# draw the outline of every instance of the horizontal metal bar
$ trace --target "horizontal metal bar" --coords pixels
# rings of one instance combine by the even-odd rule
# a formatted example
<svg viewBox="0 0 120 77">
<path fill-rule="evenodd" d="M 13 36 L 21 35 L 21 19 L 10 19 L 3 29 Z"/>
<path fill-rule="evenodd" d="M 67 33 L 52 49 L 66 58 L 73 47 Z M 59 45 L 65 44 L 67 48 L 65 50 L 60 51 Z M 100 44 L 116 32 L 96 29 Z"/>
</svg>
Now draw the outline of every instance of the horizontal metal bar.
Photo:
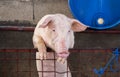
<svg viewBox="0 0 120 77">
<path fill-rule="evenodd" d="M 31 73 L 35 72 L 48 73 L 59 73 L 60 74 L 72 72 L 70 73 L 80 73 L 80 71 L 67 71 L 63 72 L 51 71 L 10 71 L 13 72 L 33 72 Z M 1 72 L 6 72 L 10 70 L 3 70 L 5 71 L 0 71 Z M 104 72 L 112 72 L 108 70 L 106 71 Z M 90 70 L 90 72 L 93 72 L 93 70 Z"/>
<path fill-rule="evenodd" d="M 0 30 L 3 31 L 28 31 L 33 32 L 35 28 L 36 27 L 31 27 L 19 26 L 0 26 Z"/>
<path fill-rule="evenodd" d="M 0 58 L 0 61 L 4 60 L 2 61 L 13 60 L 24 60 L 22 61 L 27 60 L 42 60 L 40 59 L 28 58 L 22 58 L 24 59 L 19 58 L 21 59 L 17 58 Z M 53 60 L 57 60 L 55 59 L 42 59 L 47 61 L 50 60 L 50 61 Z"/>
<path fill-rule="evenodd" d="M 0 26 L 0 31 L 24 31 L 33 32 L 35 28 L 36 27 L 23 26 Z M 83 32 L 80 33 L 99 33 L 112 34 L 120 34 L 120 30 L 93 30 L 89 29 Z"/>
<path fill-rule="evenodd" d="M 36 72 L 47 73 L 55 73 L 62 74 L 72 72 L 76 73 L 74 72 L 79 73 L 79 71 L 67 71 L 63 72 L 53 71 L 38 71 Z M 10 71 L 13 72 L 32 72 L 32 73 L 37 71 Z M 2 72 L 7 72 L 9 70 L 5 70 L 3 71 Z M 1 72 L 1 71 L 0 71 L 0 72 Z"/>
<path fill-rule="evenodd" d="M 71 49 L 68 51 L 73 52 L 112 52 L 113 51 L 112 47 L 111 49 Z M 36 52 L 38 50 L 36 49 L 0 49 L 0 52 Z M 49 49 L 46 51 L 53 52 L 51 51 L 53 50 Z"/>
<path fill-rule="evenodd" d="M 98 33 L 96 34 L 100 33 L 105 34 L 103 33 L 108 34 L 120 34 L 120 30 L 113 29 L 109 30 L 89 30 L 91 29 L 87 30 L 81 33 L 96 33 L 94 34 Z"/>
<path fill-rule="evenodd" d="M 36 49 L 0 49 L 0 52 L 4 52 L 2 51 L 7 52 L 36 52 Z"/>
</svg>

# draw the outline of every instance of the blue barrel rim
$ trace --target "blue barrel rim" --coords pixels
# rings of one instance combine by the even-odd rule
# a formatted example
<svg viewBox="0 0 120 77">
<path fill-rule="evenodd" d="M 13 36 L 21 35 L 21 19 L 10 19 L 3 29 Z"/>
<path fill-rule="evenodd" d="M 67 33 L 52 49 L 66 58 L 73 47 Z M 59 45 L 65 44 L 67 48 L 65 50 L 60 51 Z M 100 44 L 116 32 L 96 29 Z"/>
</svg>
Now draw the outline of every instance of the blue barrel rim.
<svg viewBox="0 0 120 77">
<path fill-rule="evenodd" d="M 107 25 L 103 27 L 95 27 L 88 25 L 86 26 L 90 26 L 88 27 L 95 29 L 101 29 L 99 30 L 104 29 L 108 29 L 116 26 L 120 24 L 120 18 L 117 22 L 111 25 Z M 75 12 L 73 7 L 71 7 L 71 3 L 70 0 L 68 0 L 68 6 L 70 10 L 70 11 L 75 19 L 76 19 L 82 23 L 86 25 L 86 24 L 79 20 L 78 19 L 77 15 L 73 12 Z"/>
</svg>

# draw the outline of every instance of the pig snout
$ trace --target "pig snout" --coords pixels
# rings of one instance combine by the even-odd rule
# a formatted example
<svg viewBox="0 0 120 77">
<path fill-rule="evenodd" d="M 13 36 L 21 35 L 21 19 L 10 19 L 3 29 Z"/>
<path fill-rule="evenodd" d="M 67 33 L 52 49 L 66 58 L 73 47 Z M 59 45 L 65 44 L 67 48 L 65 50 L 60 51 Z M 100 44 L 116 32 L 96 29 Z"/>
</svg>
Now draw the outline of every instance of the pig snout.
<svg viewBox="0 0 120 77">
<path fill-rule="evenodd" d="M 57 42 L 55 46 L 58 57 L 67 58 L 69 55 L 70 54 L 67 47 L 66 43 L 64 39 L 60 40 L 59 42 Z"/>
<path fill-rule="evenodd" d="M 67 58 L 68 57 L 70 53 L 68 51 L 64 52 L 65 51 L 58 53 L 57 52 L 58 57 Z"/>
</svg>

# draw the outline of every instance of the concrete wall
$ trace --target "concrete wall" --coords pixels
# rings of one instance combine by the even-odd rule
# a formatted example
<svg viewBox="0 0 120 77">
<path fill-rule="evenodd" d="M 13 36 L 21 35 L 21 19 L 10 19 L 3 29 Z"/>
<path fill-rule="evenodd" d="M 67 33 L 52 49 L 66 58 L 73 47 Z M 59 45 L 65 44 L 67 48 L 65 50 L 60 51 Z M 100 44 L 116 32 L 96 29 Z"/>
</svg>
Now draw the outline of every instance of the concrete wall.
<svg viewBox="0 0 120 77">
<path fill-rule="evenodd" d="M 5 21 L 9 21 L 7 20 L 13 21 L 17 20 L 22 21 L 28 21 L 32 23 L 37 23 L 39 19 L 43 16 L 47 14 L 60 13 L 62 13 L 70 17 L 72 16 L 68 8 L 67 0 L 3 0 L 5 1 L 1 0 L 0 1 L 0 20 Z"/>
<path fill-rule="evenodd" d="M 36 25 L 29 25 L 32 24 L 36 24 L 41 17 L 47 14 L 56 13 L 62 13 L 68 16 L 68 17 L 72 17 L 71 13 L 68 6 L 68 0 L 0 0 L 0 24 L 3 25 L 7 25 L 5 24 L 11 25 L 9 24 L 15 25 L 22 26 L 24 25 L 22 24 L 27 24 L 23 26 L 34 26 Z M 75 33 L 75 38 L 76 36 L 75 43 L 76 41 L 74 49 L 75 48 L 80 48 L 85 49 L 85 48 L 89 49 L 96 48 L 102 49 L 111 48 L 115 48 L 120 46 L 120 35 L 116 34 L 92 34 L 88 33 L 88 34 L 79 33 Z M 0 39 L 1 45 L 0 43 L 0 48 L 33 48 L 32 41 L 32 37 L 33 33 L 31 32 L 7 32 L 1 31 L 0 34 Z M 118 29 L 120 29 L 119 27 Z M 3 22 L 4 21 L 6 22 Z"/>
</svg>

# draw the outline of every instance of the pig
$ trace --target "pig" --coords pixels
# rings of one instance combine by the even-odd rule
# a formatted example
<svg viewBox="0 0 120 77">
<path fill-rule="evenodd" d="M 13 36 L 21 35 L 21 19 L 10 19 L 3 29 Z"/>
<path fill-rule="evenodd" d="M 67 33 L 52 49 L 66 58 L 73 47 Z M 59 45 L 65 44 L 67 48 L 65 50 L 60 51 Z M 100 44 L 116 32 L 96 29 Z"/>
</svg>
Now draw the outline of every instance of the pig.
<svg viewBox="0 0 120 77">
<path fill-rule="evenodd" d="M 34 48 L 37 48 L 38 50 L 38 52 L 36 54 L 36 58 L 41 59 L 41 60 L 46 59 L 48 55 L 47 54 L 46 47 L 48 47 L 55 51 L 55 52 L 57 56 L 57 63 L 58 63 L 57 67 L 59 67 L 63 66 L 63 68 L 60 69 L 64 69 L 65 66 L 66 67 L 67 62 L 66 60 L 70 53 L 69 50 L 69 48 L 73 48 L 74 44 L 74 32 L 80 32 L 84 31 L 89 27 L 87 26 L 75 19 L 70 18 L 62 14 L 48 14 L 41 18 L 41 19 L 38 23 L 34 31 L 33 38 L 33 42 Z M 40 61 L 37 61 L 37 68 L 39 71 L 42 67 L 40 65 Z M 65 76 L 58 76 L 61 77 L 67 77 Z M 68 76 L 71 77 L 71 76 L 72 75 Z M 40 77 L 40 75 L 38 76 Z M 59 64 L 60 63 L 62 64 Z"/>
</svg>

